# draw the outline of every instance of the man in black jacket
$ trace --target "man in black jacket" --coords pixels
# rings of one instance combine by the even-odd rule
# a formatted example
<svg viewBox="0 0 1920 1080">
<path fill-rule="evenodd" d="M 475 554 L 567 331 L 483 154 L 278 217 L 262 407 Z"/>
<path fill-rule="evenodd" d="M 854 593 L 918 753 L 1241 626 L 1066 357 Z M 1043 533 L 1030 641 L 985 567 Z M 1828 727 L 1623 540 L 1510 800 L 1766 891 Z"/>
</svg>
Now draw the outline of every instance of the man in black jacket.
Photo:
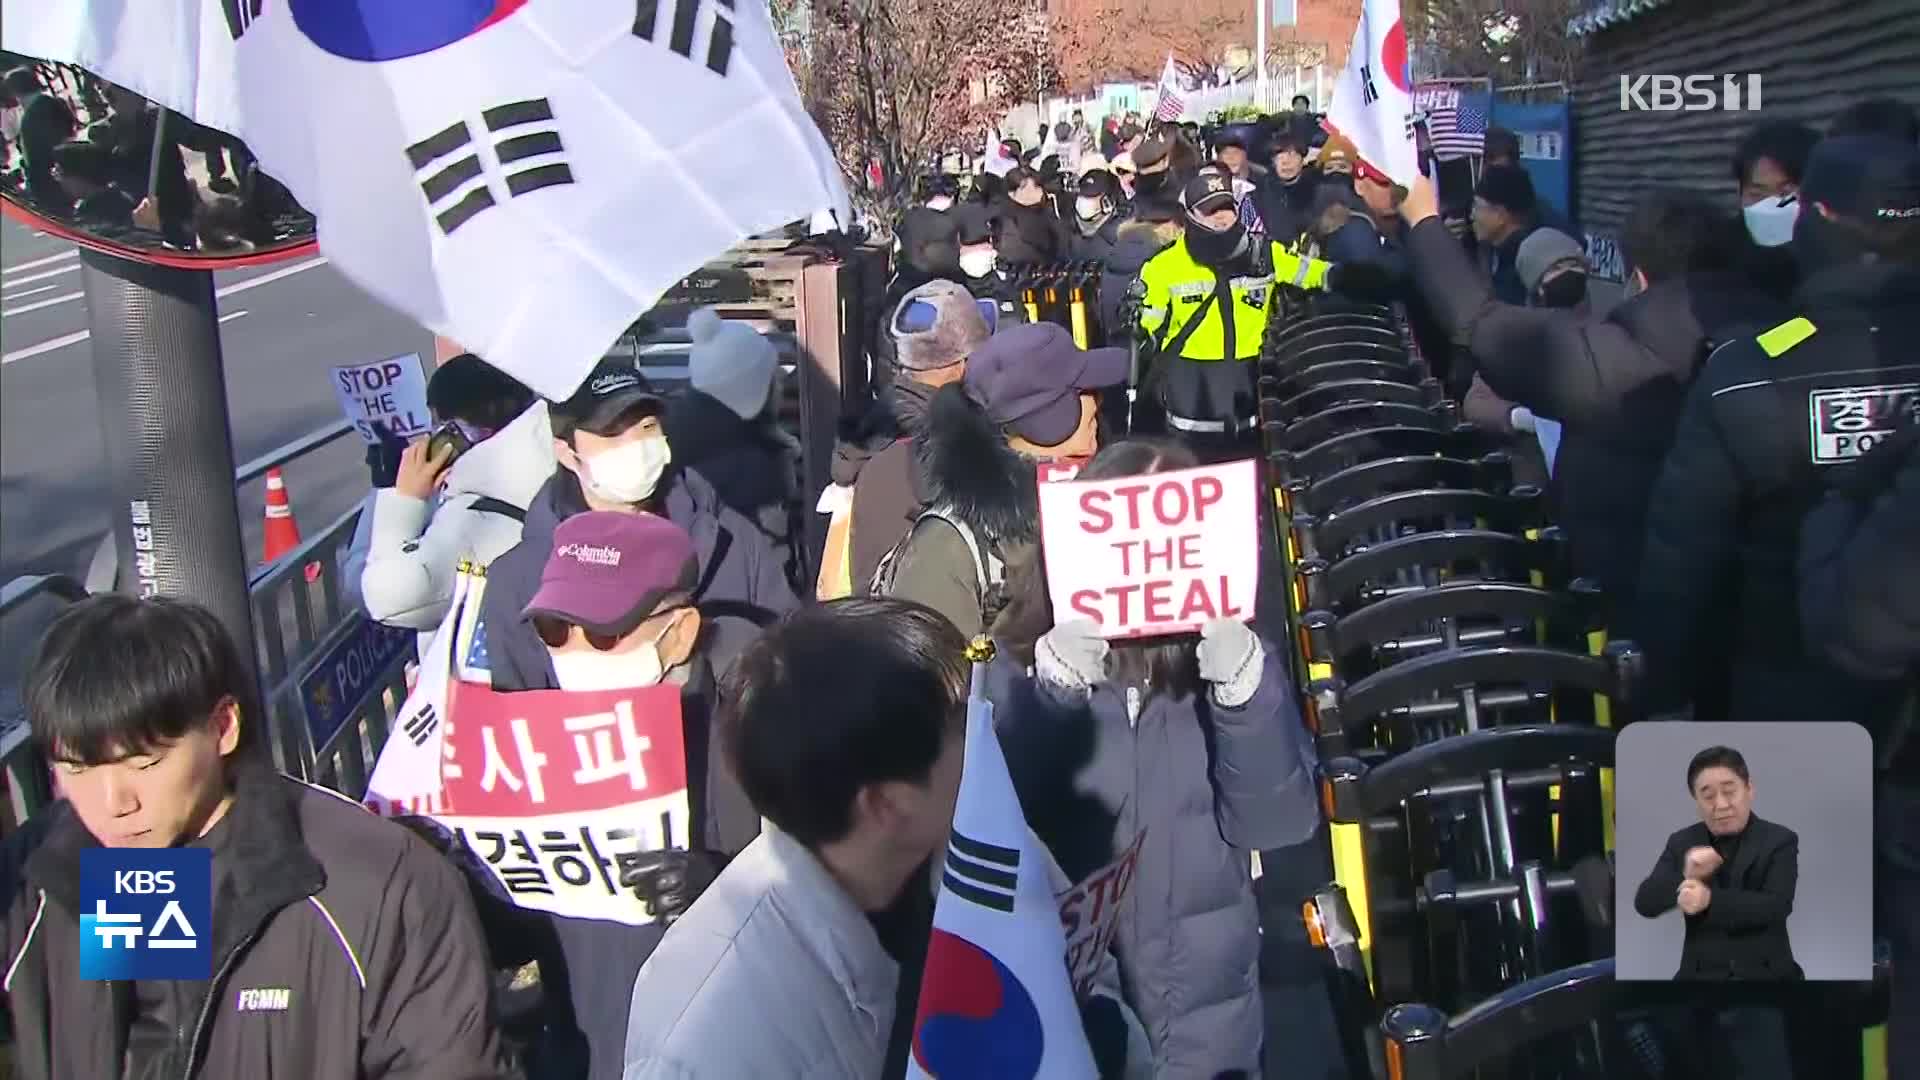
<svg viewBox="0 0 1920 1080">
<path fill-rule="evenodd" d="M 1920 413 L 1920 365 L 1911 349 L 1920 336 L 1920 149 L 1885 137 L 1853 136 L 1826 140 L 1815 152 L 1800 193 L 1804 206 L 1793 239 L 1795 257 L 1806 272 L 1795 299 L 1801 315 L 1716 350 L 1688 399 L 1669 455 L 1650 499 L 1643 563 L 1629 633 L 1644 648 L 1649 664 L 1651 708 L 1672 711 L 1694 700 L 1696 719 L 1720 719 L 1709 705 L 1717 690 L 1727 693 L 1730 720 L 1846 718 L 1864 723 L 1882 742 L 1903 688 L 1899 680 L 1862 679 L 1808 653 L 1803 642 L 1793 581 L 1799 530 L 1834 469 L 1845 466 Z M 1701 658 L 1730 649 L 1732 676 L 1718 685 L 1700 685 Z"/>
<path fill-rule="evenodd" d="M 53 761 L 64 797 L 11 835 L 0 858 L 0 888 L 4 888 L 12 1074 L 24 1079 L 298 1077 L 322 1080 L 518 1077 L 503 1055 L 490 1005 L 488 957 L 466 884 L 451 863 L 411 834 L 338 794 L 277 773 L 265 752 L 267 714 L 238 648 L 212 613 L 187 602 L 106 594 L 68 608 L 43 635 L 26 677 L 23 696 L 35 744 Z M 124 851 L 184 848 L 211 851 L 213 924 L 185 930 L 211 949 L 212 979 L 88 979 L 81 961 L 81 935 L 93 932 L 80 903 L 82 862 L 101 848 Z M 149 931 L 170 925 L 164 912 Z"/>
<path fill-rule="evenodd" d="M 1480 377 L 1495 394 L 1564 425 L 1555 470 L 1559 520 L 1569 536 L 1574 573 L 1597 580 L 1615 606 L 1631 598 L 1638 573 L 1648 493 L 1664 459 L 1688 385 L 1710 342 L 1733 326 L 1764 325 L 1776 314 L 1772 304 L 1733 275 L 1715 271 L 1735 223 L 1700 197 L 1687 192 L 1657 191 L 1645 195 L 1629 216 L 1623 237 L 1637 292 L 1604 317 L 1571 310 L 1515 306 L 1498 301 L 1439 219 L 1436 194 L 1429 181 L 1417 181 L 1400 211 L 1409 226 L 1407 248 L 1418 288 L 1453 342 L 1473 352 Z"/>
<path fill-rule="evenodd" d="M 1798 837 L 1794 830 L 1752 815 L 1753 784 L 1745 758 L 1736 749 L 1714 745 L 1695 754 L 1687 767 L 1687 784 L 1702 820 L 1672 833 L 1651 871 L 1635 891 L 1634 906 L 1640 916 L 1653 920 L 1678 907 L 1684 919 L 1685 935 L 1676 980 L 1798 982 L 1805 977 L 1793 955 L 1786 921 L 1792 911 L 1798 876 Z M 1715 1026 L 1726 1033 L 1720 1052 L 1734 1059 L 1733 1075 L 1749 1080 L 1793 1077 L 1782 1016 L 1777 1009 L 1736 1001 L 1729 995 L 1715 993 L 1698 1000 L 1717 1015 Z"/>
</svg>

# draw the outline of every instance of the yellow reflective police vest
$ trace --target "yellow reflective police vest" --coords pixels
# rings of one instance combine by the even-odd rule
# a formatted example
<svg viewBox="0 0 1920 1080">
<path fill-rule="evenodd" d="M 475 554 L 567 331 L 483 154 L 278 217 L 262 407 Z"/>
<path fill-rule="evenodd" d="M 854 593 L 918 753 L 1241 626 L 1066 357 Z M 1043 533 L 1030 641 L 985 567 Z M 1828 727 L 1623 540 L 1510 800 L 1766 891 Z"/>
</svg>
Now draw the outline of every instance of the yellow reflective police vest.
<svg viewBox="0 0 1920 1080">
<path fill-rule="evenodd" d="M 1314 290 L 1325 289 L 1329 263 L 1295 254 L 1279 243 L 1267 241 L 1272 256 L 1265 266 L 1256 268 L 1250 276 L 1230 278 L 1231 315 L 1212 299 L 1217 287 L 1216 271 L 1196 261 L 1189 252 L 1183 236 L 1149 260 L 1139 273 L 1144 289 L 1139 325 L 1158 349 L 1177 347 L 1178 356 L 1201 363 L 1257 358 L 1279 283 Z M 1189 330 L 1188 324 L 1197 318 L 1201 321 Z"/>
</svg>

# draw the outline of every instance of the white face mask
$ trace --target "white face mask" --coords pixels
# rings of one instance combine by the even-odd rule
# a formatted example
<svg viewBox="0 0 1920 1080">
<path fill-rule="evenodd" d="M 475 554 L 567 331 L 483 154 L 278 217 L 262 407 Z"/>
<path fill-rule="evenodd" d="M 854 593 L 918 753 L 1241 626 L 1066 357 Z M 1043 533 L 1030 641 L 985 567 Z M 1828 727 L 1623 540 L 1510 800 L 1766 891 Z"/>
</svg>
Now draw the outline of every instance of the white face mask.
<svg viewBox="0 0 1920 1080">
<path fill-rule="evenodd" d="M 602 502 L 636 505 L 652 497 L 664 470 L 671 460 L 671 451 L 665 436 L 639 439 L 590 456 L 580 456 L 580 479 L 584 488 Z"/>
<path fill-rule="evenodd" d="M 946 196 L 936 196 L 928 200 L 926 204 L 928 208 L 937 211 L 945 211 L 951 208 L 953 204 L 953 199 Z"/>
<path fill-rule="evenodd" d="M 666 674 L 658 644 L 678 623 L 670 622 L 654 640 L 622 653 L 603 652 L 592 649 L 550 653 L 556 677 L 561 689 L 571 691 L 591 691 L 618 690 L 657 685 Z"/>
<path fill-rule="evenodd" d="M 983 277 L 992 272 L 996 264 L 997 253 L 992 250 L 962 252 L 959 257 L 959 263 L 962 270 L 968 277 L 978 278 Z"/>
<path fill-rule="evenodd" d="M 1766 247 L 1775 247 L 1787 244 L 1792 238 L 1794 227 L 1799 215 L 1800 205 L 1795 194 L 1779 197 L 1769 197 L 1744 208 L 1743 213 L 1747 229 L 1757 244 Z"/>
<path fill-rule="evenodd" d="M 1081 219 L 1090 221 L 1100 216 L 1104 209 L 1104 199 L 1083 197 L 1076 199 L 1076 212 Z"/>
</svg>

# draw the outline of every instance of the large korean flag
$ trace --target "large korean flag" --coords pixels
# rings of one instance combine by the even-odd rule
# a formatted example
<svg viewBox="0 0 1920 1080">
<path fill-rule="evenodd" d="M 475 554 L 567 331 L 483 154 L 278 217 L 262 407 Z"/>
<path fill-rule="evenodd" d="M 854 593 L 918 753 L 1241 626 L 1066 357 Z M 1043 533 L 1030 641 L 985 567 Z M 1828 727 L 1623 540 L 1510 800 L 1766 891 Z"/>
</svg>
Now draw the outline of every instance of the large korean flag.
<svg viewBox="0 0 1920 1080">
<path fill-rule="evenodd" d="M 1351 139 L 1362 164 L 1398 184 L 1410 186 L 1419 173 L 1417 151 L 1410 117 L 1413 113 L 1408 48 L 1399 0 L 1365 0 L 1345 69 L 1335 82 L 1332 101 L 1323 124 L 1330 130 Z"/>
<path fill-rule="evenodd" d="M 9 51 L 78 64 L 208 125 L 237 135 L 318 219 L 320 248 L 353 280 L 381 300 L 483 356 L 548 397 L 567 397 L 616 337 L 670 285 L 745 236 L 807 217 L 825 205 L 849 221 L 845 189 L 830 150 L 803 108 L 761 0 L 28 0 L 0 0 L 0 44 Z"/>
<path fill-rule="evenodd" d="M 968 712 L 964 767 L 922 981 L 907 1074 L 911 1080 L 1092 1080 L 1099 1075 L 1082 1029 L 1065 959 L 1065 940 L 1046 855 L 1025 823 L 992 721 L 992 706 L 981 689 L 978 666 Z"/>
</svg>

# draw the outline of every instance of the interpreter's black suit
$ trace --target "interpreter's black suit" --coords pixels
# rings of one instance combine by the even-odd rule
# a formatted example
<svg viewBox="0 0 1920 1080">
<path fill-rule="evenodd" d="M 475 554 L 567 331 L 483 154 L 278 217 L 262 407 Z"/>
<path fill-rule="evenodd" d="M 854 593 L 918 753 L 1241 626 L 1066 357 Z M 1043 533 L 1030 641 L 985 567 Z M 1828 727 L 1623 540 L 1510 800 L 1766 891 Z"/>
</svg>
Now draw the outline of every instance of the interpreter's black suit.
<svg viewBox="0 0 1920 1080">
<path fill-rule="evenodd" d="M 1718 846 L 1706 825 L 1695 823 L 1672 834 L 1653 869 L 1637 889 L 1634 906 L 1641 916 L 1654 918 L 1675 907 L 1688 850 L 1701 845 L 1722 850 L 1724 862 L 1706 883 L 1712 891 L 1710 905 L 1697 915 L 1685 915 L 1685 939 L 1676 979 L 1766 981 L 1799 981 L 1805 976 L 1793 956 L 1787 928 L 1797 884 L 1798 836 L 1793 830 L 1755 816 L 1737 838 L 1725 838 Z"/>
</svg>

